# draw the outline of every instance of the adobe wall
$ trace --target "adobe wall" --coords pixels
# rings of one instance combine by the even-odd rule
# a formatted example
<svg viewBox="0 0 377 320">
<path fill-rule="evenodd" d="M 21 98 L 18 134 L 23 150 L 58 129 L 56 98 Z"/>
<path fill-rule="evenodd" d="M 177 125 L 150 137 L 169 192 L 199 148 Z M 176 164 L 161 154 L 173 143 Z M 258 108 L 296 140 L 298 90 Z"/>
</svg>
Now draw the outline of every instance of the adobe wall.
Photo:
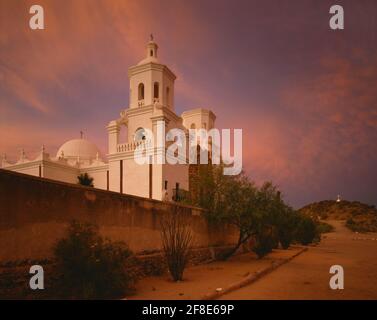
<svg viewBox="0 0 377 320">
<path fill-rule="evenodd" d="M 73 219 L 91 222 L 98 224 L 103 235 L 113 240 L 121 240 L 126 242 L 135 253 L 161 249 L 160 228 L 160 218 L 174 210 L 174 204 L 97 189 L 40 178 L 0 169 L 0 261 L 7 261 L 27 259 L 42 259 L 51 257 L 52 248 L 56 241 L 64 236 L 68 225 Z M 203 209 L 186 206 L 179 206 L 181 212 L 188 220 L 191 226 L 195 240 L 195 247 L 203 247 L 224 245 L 234 243 L 236 239 L 236 234 L 230 226 L 215 230 L 209 227 L 202 215 Z"/>
</svg>

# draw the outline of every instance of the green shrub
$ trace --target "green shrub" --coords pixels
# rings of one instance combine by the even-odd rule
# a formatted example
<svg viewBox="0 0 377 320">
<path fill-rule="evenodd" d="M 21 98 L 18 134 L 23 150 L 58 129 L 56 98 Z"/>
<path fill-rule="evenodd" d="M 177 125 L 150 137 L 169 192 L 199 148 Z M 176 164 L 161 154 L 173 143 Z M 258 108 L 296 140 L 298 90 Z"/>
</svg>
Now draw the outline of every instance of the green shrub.
<svg viewBox="0 0 377 320">
<path fill-rule="evenodd" d="M 59 287 L 62 291 L 63 298 L 85 299 L 120 298 L 130 291 L 133 280 L 125 270 L 125 263 L 131 252 L 124 242 L 113 242 L 104 239 L 99 235 L 97 226 L 91 224 L 74 221 L 70 225 L 67 238 L 60 240 L 54 248 L 58 272 L 61 276 Z"/>
<path fill-rule="evenodd" d="M 307 245 L 313 242 L 318 236 L 316 225 L 316 223 L 309 217 L 300 214 L 296 228 L 295 236 L 295 240 L 303 245 Z"/>
<path fill-rule="evenodd" d="M 256 254 L 259 258 L 261 258 L 271 252 L 276 244 L 276 241 L 273 235 L 273 233 L 272 228 L 264 228 L 262 231 L 254 236 L 254 245 L 252 249 Z"/>
<path fill-rule="evenodd" d="M 317 225 L 317 233 L 319 234 L 332 232 L 334 231 L 334 227 L 331 225 L 327 223 L 323 222 L 318 222 Z"/>
<path fill-rule="evenodd" d="M 376 232 L 377 228 L 376 226 L 376 222 L 373 220 L 367 220 L 355 221 L 354 219 L 350 218 L 346 220 L 346 227 L 350 229 L 351 231 L 356 232 L 364 233 L 369 232 Z"/>
</svg>

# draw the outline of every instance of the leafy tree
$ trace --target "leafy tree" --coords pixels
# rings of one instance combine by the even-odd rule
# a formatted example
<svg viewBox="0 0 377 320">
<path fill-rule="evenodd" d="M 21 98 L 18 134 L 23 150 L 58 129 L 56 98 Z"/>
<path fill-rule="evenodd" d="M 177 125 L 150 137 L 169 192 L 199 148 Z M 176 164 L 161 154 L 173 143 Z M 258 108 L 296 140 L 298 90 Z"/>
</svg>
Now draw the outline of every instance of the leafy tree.
<svg viewBox="0 0 377 320">
<path fill-rule="evenodd" d="M 85 186 L 94 187 L 93 182 L 94 178 L 90 177 L 87 172 L 83 174 L 79 174 L 81 175 L 77 176 L 78 180 L 78 184 Z"/>
<path fill-rule="evenodd" d="M 207 166 L 199 169 L 199 177 L 197 185 L 200 189 L 197 205 L 207 209 L 207 217 L 210 222 L 215 223 L 227 223 L 235 226 L 239 233 L 238 240 L 233 249 L 224 256 L 225 259 L 234 254 L 240 246 L 247 242 L 250 238 L 263 232 L 265 226 L 274 226 L 276 222 L 276 218 L 282 205 L 280 194 L 275 186 L 268 182 L 264 184 L 259 188 L 243 173 L 237 176 L 227 176 L 223 175 L 223 165 L 218 166 Z M 276 237 L 274 242 L 270 242 L 274 248 L 277 244 Z"/>
<path fill-rule="evenodd" d="M 238 231 L 238 240 L 233 249 L 223 256 L 225 260 L 236 252 L 239 247 L 253 238 L 258 256 L 263 256 L 274 248 L 278 248 L 279 242 L 283 248 L 287 249 L 294 240 L 299 237 L 299 242 L 311 242 L 314 238 L 311 227 L 316 224 L 311 219 L 303 221 L 301 216 L 283 201 L 280 190 L 271 182 L 266 182 L 258 187 L 243 173 L 237 176 L 223 176 L 223 166 L 204 166 L 200 168 L 196 184 L 199 189 L 199 196 L 194 204 L 207 209 L 207 217 L 209 222 L 230 224 L 236 227 Z"/>
</svg>

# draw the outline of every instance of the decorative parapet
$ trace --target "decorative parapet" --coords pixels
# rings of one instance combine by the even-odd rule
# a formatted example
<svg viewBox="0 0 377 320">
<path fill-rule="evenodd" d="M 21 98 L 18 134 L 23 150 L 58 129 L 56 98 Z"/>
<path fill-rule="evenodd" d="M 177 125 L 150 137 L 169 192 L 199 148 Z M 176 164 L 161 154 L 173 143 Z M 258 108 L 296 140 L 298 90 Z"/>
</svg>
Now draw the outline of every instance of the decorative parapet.
<svg viewBox="0 0 377 320">
<path fill-rule="evenodd" d="M 21 149 L 19 160 L 18 159 L 17 164 L 19 164 L 24 163 L 29 161 L 27 157 L 26 156 L 24 149 Z"/>
<path fill-rule="evenodd" d="M 149 140 L 143 140 L 141 141 L 134 142 L 119 144 L 117 146 L 117 152 L 125 152 L 132 151 L 136 150 L 137 147 L 142 146 L 145 148 L 147 148 L 151 146 L 151 141 Z"/>
</svg>

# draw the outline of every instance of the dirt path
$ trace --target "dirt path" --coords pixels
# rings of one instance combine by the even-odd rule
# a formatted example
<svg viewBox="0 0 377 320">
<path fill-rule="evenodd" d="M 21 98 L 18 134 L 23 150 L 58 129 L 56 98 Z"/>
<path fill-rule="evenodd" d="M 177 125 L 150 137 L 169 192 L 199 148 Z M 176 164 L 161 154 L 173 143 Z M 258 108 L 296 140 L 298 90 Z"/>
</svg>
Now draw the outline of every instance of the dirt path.
<svg viewBox="0 0 377 320">
<path fill-rule="evenodd" d="M 332 221 L 331 223 L 336 227 L 335 232 L 326 234 L 318 246 L 312 247 L 307 251 L 253 283 L 247 286 L 222 296 L 221 299 L 377 299 L 377 234 L 359 234 L 353 233 L 344 227 L 344 222 Z M 126 298 L 131 299 L 200 299 L 205 295 L 214 291 L 218 288 L 225 288 L 244 279 L 257 271 L 263 270 L 276 261 L 289 258 L 302 248 L 293 247 L 288 250 L 276 250 L 263 259 L 259 260 L 251 253 L 236 256 L 225 262 L 220 261 L 188 268 L 185 272 L 184 281 L 176 283 L 170 280 L 168 275 L 144 278 L 137 285 L 135 295 Z M 330 290 L 329 285 L 330 276 L 329 271 L 331 265 L 343 265 L 345 276 L 345 290 Z"/>
<path fill-rule="evenodd" d="M 263 259 L 257 259 L 253 253 L 249 253 L 235 256 L 227 261 L 217 261 L 212 263 L 200 265 L 188 268 L 184 274 L 184 281 L 178 283 L 171 281 L 168 275 L 157 277 L 148 277 L 141 280 L 137 283 L 135 295 L 127 297 L 127 299 L 138 299 L 142 300 L 147 299 L 200 299 L 209 293 L 213 293 L 218 288 L 224 288 L 238 282 L 255 273 L 268 267 L 273 263 L 284 260 L 291 257 L 303 249 L 300 247 L 293 247 L 288 250 L 276 250 Z"/>
<path fill-rule="evenodd" d="M 308 251 L 259 280 L 253 284 L 222 296 L 222 299 L 377 299 L 377 234 L 359 234 L 353 233 L 344 227 L 344 223 L 339 221 L 331 221 L 336 228 L 335 232 L 327 234 L 318 247 L 311 247 Z M 330 290 L 329 285 L 330 276 L 329 271 L 331 266 L 337 264 L 344 267 L 344 290 Z"/>
</svg>

